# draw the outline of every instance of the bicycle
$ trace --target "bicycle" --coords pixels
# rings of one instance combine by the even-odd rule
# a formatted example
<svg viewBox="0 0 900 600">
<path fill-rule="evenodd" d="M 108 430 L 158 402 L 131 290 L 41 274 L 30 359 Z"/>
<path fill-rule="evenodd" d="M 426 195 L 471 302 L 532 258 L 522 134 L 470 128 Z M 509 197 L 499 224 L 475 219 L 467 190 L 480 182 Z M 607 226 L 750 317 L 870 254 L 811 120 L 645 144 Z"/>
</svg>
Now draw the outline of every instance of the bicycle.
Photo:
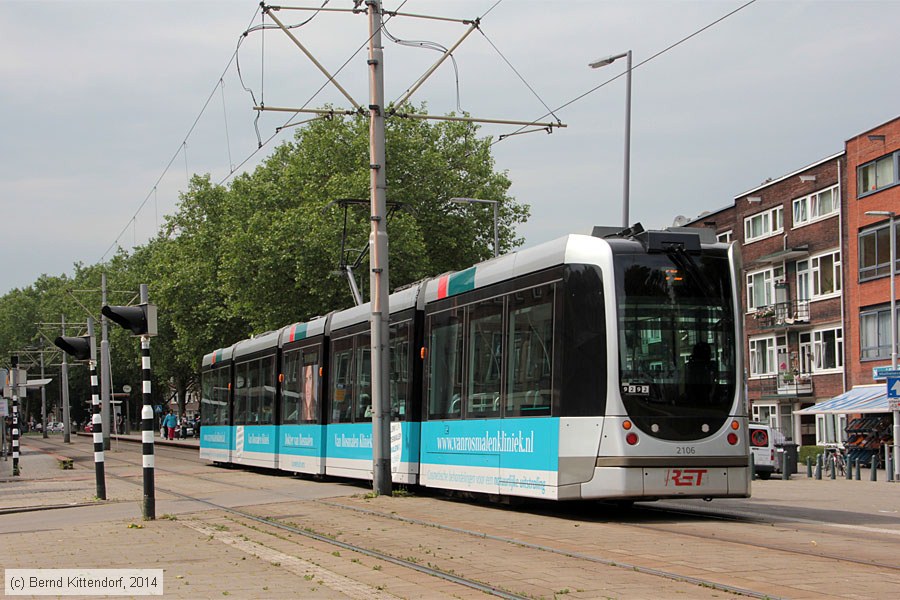
<svg viewBox="0 0 900 600">
<path fill-rule="evenodd" d="M 844 455 L 844 450 L 839 448 L 832 448 L 827 450 L 831 457 L 829 457 L 832 463 L 832 468 L 836 475 L 844 476 L 846 473 L 846 461 Z"/>
</svg>

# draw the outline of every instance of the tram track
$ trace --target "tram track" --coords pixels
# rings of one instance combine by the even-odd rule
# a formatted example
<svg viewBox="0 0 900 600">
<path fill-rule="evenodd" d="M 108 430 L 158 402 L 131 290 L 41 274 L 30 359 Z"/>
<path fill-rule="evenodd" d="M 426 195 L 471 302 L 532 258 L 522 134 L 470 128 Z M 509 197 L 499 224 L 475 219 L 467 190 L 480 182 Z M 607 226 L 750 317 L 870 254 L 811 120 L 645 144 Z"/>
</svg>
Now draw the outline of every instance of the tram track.
<svg viewBox="0 0 900 600">
<path fill-rule="evenodd" d="M 592 553 L 571 551 L 558 544 L 536 543 L 527 539 L 461 527 L 454 527 L 429 519 L 415 518 L 359 506 L 347 502 L 318 499 L 312 502 L 318 505 L 343 511 L 353 511 L 367 519 L 391 522 L 401 522 L 427 530 L 434 530 L 519 548 L 581 562 L 634 572 L 746 597 L 775 598 L 772 594 L 651 566 L 632 560 L 622 560 Z M 900 566 L 819 551 L 807 550 L 773 543 L 765 544 L 718 533 L 714 535 L 678 530 L 676 525 L 686 523 L 685 518 L 713 519 L 741 524 L 751 524 L 769 527 L 773 523 L 743 515 L 729 513 L 727 509 L 717 508 L 713 511 L 675 507 L 638 505 L 630 512 L 632 519 L 616 519 L 613 524 L 617 527 L 661 534 L 671 543 L 673 539 L 689 539 L 781 554 L 790 562 L 792 556 L 899 571 Z M 373 550 L 369 544 L 336 540 L 333 532 L 324 526 L 313 531 L 308 527 L 298 527 L 288 521 L 291 515 L 277 514 L 277 503 L 258 506 L 254 512 L 195 497 L 173 489 L 156 487 L 159 491 L 225 512 L 239 519 L 247 519 L 262 529 L 269 528 L 304 536 L 317 542 L 330 544 L 421 572 L 444 578 L 440 573 L 452 576 L 448 581 L 468 585 L 457 578 L 474 583 L 467 586 L 500 597 L 523 597 L 495 587 L 486 591 L 474 586 L 485 586 L 483 581 L 469 580 L 465 576 L 421 564 L 422 557 L 409 560 L 394 555 Z M 233 481 L 160 467 L 161 472 L 177 476 L 203 480 L 220 485 L 244 490 L 260 488 Z M 570 509 L 555 506 L 551 509 L 532 506 L 527 511 L 533 514 L 575 522 L 584 519 Z M 635 511 L 660 515 L 664 518 L 676 515 L 682 519 L 671 526 L 632 522 Z M 133 461 L 122 455 L 113 459 L 124 464 L 140 465 L 139 460 Z M 272 491 L 288 502 L 302 499 L 279 491 Z M 140 479 L 112 474 L 112 476 L 136 485 Z M 192 453 L 183 460 L 202 464 Z M 599 525 L 607 524 L 602 520 L 593 520 Z M 179 454 L 188 449 L 177 448 Z"/>
</svg>

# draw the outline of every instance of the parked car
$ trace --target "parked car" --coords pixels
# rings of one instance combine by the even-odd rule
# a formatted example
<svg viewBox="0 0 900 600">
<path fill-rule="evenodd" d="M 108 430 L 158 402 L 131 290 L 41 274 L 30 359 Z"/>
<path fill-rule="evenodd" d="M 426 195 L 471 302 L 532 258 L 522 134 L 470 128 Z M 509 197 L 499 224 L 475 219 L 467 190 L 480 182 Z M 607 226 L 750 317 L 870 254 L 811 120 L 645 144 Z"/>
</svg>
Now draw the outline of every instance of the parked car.
<svg viewBox="0 0 900 600">
<path fill-rule="evenodd" d="M 56 432 L 59 433 L 64 432 L 65 427 L 62 422 L 52 422 L 47 424 L 47 429 L 48 433 L 52 433 Z"/>
<path fill-rule="evenodd" d="M 776 450 L 774 442 L 773 433 L 770 426 L 757 423 L 749 423 L 750 446 L 754 462 L 755 472 L 759 478 L 765 480 L 769 479 L 776 469 Z"/>
</svg>

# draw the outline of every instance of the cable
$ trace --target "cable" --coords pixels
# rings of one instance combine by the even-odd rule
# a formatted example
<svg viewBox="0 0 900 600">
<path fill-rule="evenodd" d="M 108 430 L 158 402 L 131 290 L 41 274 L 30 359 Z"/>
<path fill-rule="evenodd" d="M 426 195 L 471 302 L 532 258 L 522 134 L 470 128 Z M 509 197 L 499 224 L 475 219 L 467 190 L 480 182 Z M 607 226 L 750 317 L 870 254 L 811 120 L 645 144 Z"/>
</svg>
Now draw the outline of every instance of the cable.
<svg viewBox="0 0 900 600">
<path fill-rule="evenodd" d="M 646 64 L 678 46 L 728 18 L 747 7 L 756 2 L 756 0 L 750 0 L 744 4 L 689 35 L 672 44 L 633 66 L 632 71 Z M 559 111 L 584 98 L 592 93 L 624 76 L 628 72 L 624 72 L 579 95 L 558 107 L 554 110 Z M 522 126 L 513 133 L 502 136 L 490 144 L 492 146 L 520 132 L 528 126 Z M 553 114 L 554 111 L 551 111 L 534 120 L 539 121 L 544 118 Z"/>
<path fill-rule="evenodd" d="M 103 254 L 98 262 L 103 263 L 108 254 L 114 249 L 133 221 L 136 222 L 136 219 L 155 191 L 162 180 L 168 172 L 179 153 L 204 113 L 211 100 L 218 86 L 218 80 L 216 84 L 184 138 L 183 142 L 179 145 L 177 149 L 159 177 L 143 200 L 139 205 L 136 211 L 129 221 L 117 236 L 111 245 Z M 237 47 L 232 54 L 221 75 L 218 79 L 221 80 L 225 75 L 233 62 L 235 62 L 237 57 Z M 258 6 L 250 22 L 254 21 L 260 9 Z"/>
<path fill-rule="evenodd" d="M 478 31 L 482 34 L 484 38 L 519 78 L 522 82 L 541 103 L 548 112 L 551 115 L 556 119 L 559 124 L 561 121 L 554 112 L 543 100 L 532 87 L 516 69 L 491 40 L 487 36 L 479 26 Z"/>
<path fill-rule="evenodd" d="M 384 34 L 393 42 L 399 45 L 410 47 L 415 47 L 432 50 L 443 53 L 447 53 L 448 48 L 438 43 L 425 40 L 402 40 L 394 36 L 388 31 L 386 27 L 383 27 Z M 453 66 L 455 79 L 457 112 L 463 113 L 460 102 L 459 81 L 459 72 L 458 65 L 454 56 L 450 53 L 449 57 Z M 421 77 L 407 87 L 407 91 L 421 80 Z"/>
</svg>

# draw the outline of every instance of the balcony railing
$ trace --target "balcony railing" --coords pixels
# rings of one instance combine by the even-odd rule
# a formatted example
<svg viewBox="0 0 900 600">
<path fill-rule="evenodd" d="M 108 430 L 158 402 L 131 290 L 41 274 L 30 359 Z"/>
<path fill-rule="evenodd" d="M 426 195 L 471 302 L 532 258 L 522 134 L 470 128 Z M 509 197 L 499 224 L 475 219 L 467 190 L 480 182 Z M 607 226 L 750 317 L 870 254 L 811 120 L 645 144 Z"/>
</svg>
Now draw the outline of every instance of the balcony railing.
<svg viewBox="0 0 900 600">
<path fill-rule="evenodd" d="M 788 302 L 781 302 L 758 308 L 752 317 L 757 320 L 760 328 L 768 328 L 789 327 L 796 323 L 809 323 L 809 300 L 796 300 Z"/>
<path fill-rule="evenodd" d="M 789 373 L 779 373 L 778 375 L 760 380 L 760 392 L 766 396 L 808 396 L 813 394 L 813 381 L 810 375 L 804 373 L 796 375 Z"/>
</svg>

